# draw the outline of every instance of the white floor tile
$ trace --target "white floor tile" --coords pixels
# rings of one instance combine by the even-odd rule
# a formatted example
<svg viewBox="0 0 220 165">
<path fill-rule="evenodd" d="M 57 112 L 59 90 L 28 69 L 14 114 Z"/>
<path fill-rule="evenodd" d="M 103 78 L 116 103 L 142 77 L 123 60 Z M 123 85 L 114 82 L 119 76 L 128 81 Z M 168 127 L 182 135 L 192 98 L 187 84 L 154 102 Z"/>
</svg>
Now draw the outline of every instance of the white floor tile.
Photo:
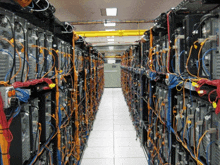
<svg viewBox="0 0 220 165">
<path fill-rule="evenodd" d="M 114 157 L 113 151 L 113 147 L 88 147 L 87 149 L 86 147 L 85 153 L 83 157 L 84 159 L 88 158 L 93 159 L 98 158 L 96 159 L 112 158 Z"/>
<path fill-rule="evenodd" d="M 80 164 L 83 165 L 114 165 L 114 159 L 113 158 L 111 159 L 83 159 L 82 163 Z"/>
<path fill-rule="evenodd" d="M 113 131 L 113 125 L 111 124 L 101 124 L 99 125 L 95 125 L 95 127 L 93 127 L 93 130 L 106 131 Z"/>
<path fill-rule="evenodd" d="M 115 161 L 115 165 L 148 165 L 148 163 L 146 159 L 147 158 L 116 158 Z"/>
<path fill-rule="evenodd" d="M 105 146 L 109 147 L 112 147 L 113 145 L 113 137 L 98 138 L 94 138 L 90 137 L 88 143 L 88 147 L 107 147 Z"/>
<path fill-rule="evenodd" d="M 145 156 L 142 148 L 140 147 L 116 147 L 115 150 L 115 157 L 118 158 L 122 157 L 125 158 L 145 158 Z"/>
<path fill-rule="evenodd" d="M 116 128 L 119 126 L 124 125 L 122 126 L 126 125 L 127 128 L 123 127 L 122 128 L 121 126 L 122 130 L 127 131 L 131 130 L 132 132 L 133 130 L 132 126 L 133 127 L 132 123 L 130 123 L 124 124 L 126 123 L 118 124 L 114 123 L 115 132 L 116 130 L 117 132 L 119 128 Z M 129 128 L 129 129 L 128 130 L 128 128 Z"/>
<path fill-rule="evenodd" d="M 117 138 L 128 137 L 132 138 L 136 138 L 136 132 L 134 131 L 114 131 L 114 137 Z"/>
<path fill-rule="evenodd" d="M 114 115 L 114 119 L 131 119 L 130 116 L 126 115 L 128 116 L 122 116 Z"/>
<path fill-rule="evenodd" d="M 113 119 L 99 119 L 97 118 L 94 123 L 95 124 L 101 125 L 102 124 L 112 124 L 113 126 L 113 121 L 114 123 Z"/>
<path fill-rule="evenodd" d="M 114 121 L 113 121 L 115 125 L 119 125 L 124 124 L 124 125 L 128 124 L 132 124 L 131 120 L 129 119 L 114 119 Z"/>
<path fill-rule="evenodd" d="M 105 116 L 105 117 L 109 116 L 113 116 L 113 112 L 103 112 L 105 111 L 99 113 L 98 112 L 97 117 L 100 116 Z"/>
<path fill-rule="evenodd" d="M 136 140 L 136 132 L 133 125 L 132 126 L 132 121 L 130 116 L 128 107 L 123 96 L 121 88 L 106 88 L 100 104 L 98 114 L 97 112 L 95 123 L 94 121 L 93 129 L 89 137 L 88 146 L 85 151 L 81 165 L 147 165 L 147 160 L 145 157 L 143 150 L 140 146 L 140 142 Z"/>
<path fill-rule="evenodd" d="M 115 131 L 134 131 L 134 127 L 130 125 L 115 125 L 114 128 Z"/>
<path fill-rule="evenodd" d="M 102 138 L 109 137 L 113 137 L 114 133 L 113 135 L 113 131 L 99 131 L 93 130 L 91 133 L 89 138 Z"/>
<path fill-rule="evenodd" d="M 97 114 L 96 119 L 114 119 L 114 116 L 113 115 L 109 116 L 102 115 L 98 115 Z"/>
<path fill-rule="evenodd" d="M 115 138 L 114 141 L 114 145 L 116 148 L 119 147 L 140 147 L 140 143 L 137 139 L 136 141 L 135 138 L 131 137 L 133 138 Z"/>
</svg>

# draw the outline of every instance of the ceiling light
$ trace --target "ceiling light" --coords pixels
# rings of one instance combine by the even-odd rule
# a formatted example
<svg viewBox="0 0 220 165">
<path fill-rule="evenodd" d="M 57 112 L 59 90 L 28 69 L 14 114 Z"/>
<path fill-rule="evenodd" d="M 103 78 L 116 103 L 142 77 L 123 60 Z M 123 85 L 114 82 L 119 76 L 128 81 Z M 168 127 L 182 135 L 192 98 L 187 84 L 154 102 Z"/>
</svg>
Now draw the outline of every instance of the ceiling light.
<svg viewBox="0 0 220 165">
<path fill-rule="evenodd" d="M 107 38 L 114 38 L 114 36 L 107 36 Z"/>
<path fill-rule="evenodd" d="M 117 8 L 106 8 L 106 15 L 109 16 L 116 16 L 117 14 Z"/>
<path fill-rule="evenodd" d="M 115 29 L 107 29 L 104 31 L 115 31 Z"/>
<path fill-rule="evenodd" d="M 108 23 L 104 23 L 104 26 L 116 26 L 116 23 L 106 22 Z"/>
<path fill-rule="evenodd" d="M 114 44 L 114 42 L 108 42 L 108 44 Z"/>
<path fill-rule="evenodd" d="M 111 46 L 110 45 L 109 50 L 114 50 L 114 48 L 115 47 Z"/>
<path fill-rule="evenodd" d="M 113 39 L 108 39 L 107 38 L 108 42 L 113 42 L 115 40 Z"/>
</svg>

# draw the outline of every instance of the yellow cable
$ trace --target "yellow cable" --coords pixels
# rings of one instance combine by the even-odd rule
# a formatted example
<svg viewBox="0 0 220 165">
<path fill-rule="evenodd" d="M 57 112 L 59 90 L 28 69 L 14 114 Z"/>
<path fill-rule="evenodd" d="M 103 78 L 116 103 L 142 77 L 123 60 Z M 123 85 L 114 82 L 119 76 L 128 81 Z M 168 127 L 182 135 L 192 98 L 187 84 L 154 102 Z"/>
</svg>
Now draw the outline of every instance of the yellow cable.
<svg viewBox="0 0 220 165">
<path fill-rule="evenodd" d="M 198 143 L 196 156 L 198 159 L 199 149 L 200 145 L 202 141 L 202 140 L 209 131 L 210 130 L 206 130 L 202 136 L 200 138 Z"/>
<path fill-rule="evenodd" d="M 55 66 L 55 64 L 56 60 L 54 56 L 50 50 L 44 47 L 41 47 L 41 49 L 47 50 L 49 55 L 51 55 L 53 59 L 54 60 L 53 65 L 48 71 L 48 72 L 43 75 L 42 78 L 43 78 L 51 72 Z"/>
<path fill-rule="evenodd" d="M 200 75 L 199 77 L 201 63 L 200 61 L 200 57 L 202 49 L 203 49 L 204 45 L 209 39 L 210 38 L 206 38 L 200 45 L 201 45 L 200 48 L 198 55 L 198 67 L 197 76 L 199 79 Z"/>
</svg>

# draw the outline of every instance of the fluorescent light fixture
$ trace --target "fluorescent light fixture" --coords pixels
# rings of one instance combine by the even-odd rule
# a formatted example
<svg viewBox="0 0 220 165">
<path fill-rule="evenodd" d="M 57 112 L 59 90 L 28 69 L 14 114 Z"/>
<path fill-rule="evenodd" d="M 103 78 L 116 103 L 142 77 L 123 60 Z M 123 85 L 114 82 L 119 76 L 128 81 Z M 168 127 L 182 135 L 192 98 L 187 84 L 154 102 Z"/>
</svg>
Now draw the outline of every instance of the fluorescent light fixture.
<svg viewBox="0 0 220 165">
<path fill-rule="evenodd" d="M 115 29 L 107 29 L 104 31 L 115 31 Z"/>
<path fill-rule="evenodd" d="M 108 23 L 104 23 L 104 26 L 110 26 L 108 27 L 116 26 L 116 23 L 106 22 Z"/>
<path fill-rule="evenodd" d="M 114 50 L 114 48 L 115 47 L 111 46 L 110 45 L 109 50 Z"/>
<path fill-rule="evenodd" d="M 108 42 L 108 44 L 114 44 L 114 42 Z"/>
<path fill-rule="evenodd" d="M 114 37 L 113 39 L 108 39 L 107 38 L 108 42 L 113 42 L 114 41 Z"/>
<path fill-rule="evenodd" d="M 107 38 L 114 38 L 114 36 L 107 36 Z"/>
<path fill-rule="evenodd" d="M 106 15 L 109 16 L 116 16 L 117 14 L 117 8 L 106 8 Z"/>
</svg>

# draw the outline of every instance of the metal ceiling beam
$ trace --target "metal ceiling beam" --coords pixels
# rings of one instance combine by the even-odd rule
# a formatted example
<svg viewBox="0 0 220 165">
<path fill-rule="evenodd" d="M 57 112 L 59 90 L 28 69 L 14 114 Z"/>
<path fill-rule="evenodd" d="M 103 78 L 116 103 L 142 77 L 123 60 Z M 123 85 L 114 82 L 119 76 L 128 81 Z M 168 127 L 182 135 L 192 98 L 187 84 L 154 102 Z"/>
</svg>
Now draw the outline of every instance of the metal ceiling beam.
<svg viewBox="0 0 220 165">
<path fill-rule="evenodd" d="M 155 21 L 153 20 L 147 20 L 149 21 L 145 20 L 123 20 L 125 21 L 121 20 L 112 20 L 109 22 L 114 23 L 120 24 L 133 23 L 137 23 L 135 24 L 142 23 L 155 23 Z M 104 20 L 105 21 L 92 21 L 78 22 L 68 22 L 72 25 L 84 25 L 99 24 L 103 24 L 107 21 Z M 106 20 L 108 21 L 110 20 Z"/>
<path fill-rule="evenodd" d="M 76 31 L 76 34 L 81 35 L 83 37 L 100 37 L 115 36 L 142 36 L 146 30 L 145 29 L 143 30 L 126 30 L 110 31 Z"/>
</svg>

